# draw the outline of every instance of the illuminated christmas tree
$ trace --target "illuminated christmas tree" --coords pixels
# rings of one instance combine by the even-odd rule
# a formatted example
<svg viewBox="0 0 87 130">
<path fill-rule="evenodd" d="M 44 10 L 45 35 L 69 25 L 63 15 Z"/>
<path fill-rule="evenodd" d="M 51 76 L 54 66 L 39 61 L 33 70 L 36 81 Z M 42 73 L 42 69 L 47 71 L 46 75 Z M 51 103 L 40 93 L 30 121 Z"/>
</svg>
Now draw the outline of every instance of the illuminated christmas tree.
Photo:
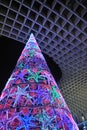
<svg viewBox="0 0 87 130">
<path fill-rule="evenodd" d="M 0 130 L 78 130 L 78 128 L 76 124 L 73 119 L 69 109 L 65 102 L 57 85 L 49 69 L 38 45 L 33 35 L 32 33 L 22 53 L 17 62 L 16 66 L 9 79 L 3 91 L 2 92 L 0 99 Z"/>
</svg>

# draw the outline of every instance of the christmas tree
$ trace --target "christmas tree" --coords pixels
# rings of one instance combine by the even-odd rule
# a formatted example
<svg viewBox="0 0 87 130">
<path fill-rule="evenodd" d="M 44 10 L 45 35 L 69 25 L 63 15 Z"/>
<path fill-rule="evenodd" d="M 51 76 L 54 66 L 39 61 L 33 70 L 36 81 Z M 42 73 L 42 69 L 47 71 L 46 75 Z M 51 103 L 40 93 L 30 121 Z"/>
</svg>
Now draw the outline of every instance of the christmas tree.
<svg viewBox="0 0 87 130">
<path fill-rule="evenodd" d="M 22 53 L 17 62 L 16 66 L 11 75 L 3 91 L 2 92 L 0 99 L 0 130 L 78 130 L 78 128 L 72 117 L 71 113 L 67 105 L 64 100 L 56 82 L 55 81 L 49 69 L 38 45 L 32 33 L 25 47 L 22 52 Z"/>
</svg>

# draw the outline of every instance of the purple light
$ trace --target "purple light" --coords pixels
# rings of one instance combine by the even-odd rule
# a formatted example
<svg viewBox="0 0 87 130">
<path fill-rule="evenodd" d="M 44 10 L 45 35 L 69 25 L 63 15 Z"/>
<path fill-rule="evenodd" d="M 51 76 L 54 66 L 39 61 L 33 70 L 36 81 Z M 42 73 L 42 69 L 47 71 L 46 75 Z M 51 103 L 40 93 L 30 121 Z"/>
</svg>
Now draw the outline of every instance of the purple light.
<svg viewBox="0 0 87 130">
<path fill-rule="evenodd" d="M 51 130 L 78 130 L 78 128 L 76 124 L 73 119 L 69 109 L 63 98 L 61 93 L 51 73 L 50 72 L 45 60 L 37 43 L 32 33 L 21 55 L 18 60 L 17 64 L 3 91 L 0 98 L 0 130 Z"/>
</svg>

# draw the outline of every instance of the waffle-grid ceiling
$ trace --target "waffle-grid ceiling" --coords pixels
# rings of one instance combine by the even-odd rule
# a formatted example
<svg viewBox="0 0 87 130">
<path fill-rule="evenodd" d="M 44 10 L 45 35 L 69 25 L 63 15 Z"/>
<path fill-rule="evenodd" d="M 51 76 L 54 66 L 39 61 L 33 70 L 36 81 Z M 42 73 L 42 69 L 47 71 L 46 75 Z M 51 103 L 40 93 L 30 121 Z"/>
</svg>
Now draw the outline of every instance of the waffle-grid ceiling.
<svg viewBox="0 0 87 130">
<path fill-rule="evenodd" d="M 81 114 L 83 113 L 86 117 L 87 119 L 87 1 L 85 0 L 72 0 L 74 1 L 68 0 L 52 0 L 54 1 L 48 0 L 1 0 L 0 3 L 0 35 L 6 36 L 21 42 L 26 43 L 28 39 L 31 32 L 34 33 L 35 36 L 41 48 L 41 50 L 53 58 L 53 59 L 60 67 L 63 73 L 61 81 L 59 82 L 59 86 L 62 92 L 64 97 L 72 112 L 73 113 L 81 119 Z"/>
</svg>

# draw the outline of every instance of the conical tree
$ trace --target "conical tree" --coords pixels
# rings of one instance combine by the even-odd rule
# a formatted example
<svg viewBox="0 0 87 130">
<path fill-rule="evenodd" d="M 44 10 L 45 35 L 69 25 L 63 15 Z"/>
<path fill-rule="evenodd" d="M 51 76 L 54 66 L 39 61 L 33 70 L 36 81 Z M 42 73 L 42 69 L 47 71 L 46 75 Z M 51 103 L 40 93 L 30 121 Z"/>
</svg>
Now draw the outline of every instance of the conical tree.
<svg viewBox="0 0 87 130">
<path fill-rule="evenodd" d="M 78 128 L 76 124 L 73 119 L 69 109 L 65 102 L 57 85 L 52 75 L 51 74 L 49 69 L 38 45 L 33 35 L 32 33 L 20 57 L 19 58 L 15 68 L 6 85 L 3 91 L 2 92 L 0 99 L 0 130 L 78 130 Z"/>
</svg>

